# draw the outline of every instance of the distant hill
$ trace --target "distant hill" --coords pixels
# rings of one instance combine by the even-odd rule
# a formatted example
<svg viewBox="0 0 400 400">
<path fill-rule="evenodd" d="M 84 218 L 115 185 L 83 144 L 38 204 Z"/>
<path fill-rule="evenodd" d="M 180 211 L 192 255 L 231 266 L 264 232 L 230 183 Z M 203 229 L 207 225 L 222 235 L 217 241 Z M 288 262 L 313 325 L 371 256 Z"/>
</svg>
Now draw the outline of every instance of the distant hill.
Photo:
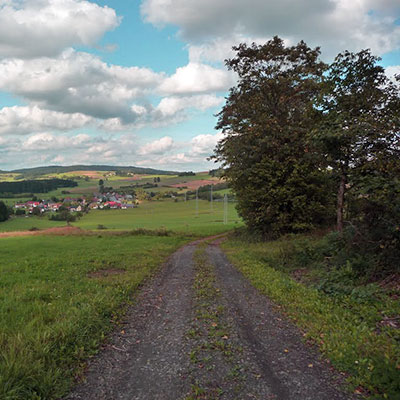
<svg viewBox="0 0 400 400">
<path fill-rule="evenodd" d="M 174 175 L 179 173 L 175 171 L 166 171 L 149 168 L 145 168 L 132 166 L 119 166 L 97 165 L 74 165 L 70 166 L 50 166 L 30 168 L 18 169 L 9 172 L 21 174 L 25 176 L 37 176 L 47 174 L 65 173 L 73 171 L 120 171 L 129 172 L 137 174 L 168 175 Z"/>
</svg>

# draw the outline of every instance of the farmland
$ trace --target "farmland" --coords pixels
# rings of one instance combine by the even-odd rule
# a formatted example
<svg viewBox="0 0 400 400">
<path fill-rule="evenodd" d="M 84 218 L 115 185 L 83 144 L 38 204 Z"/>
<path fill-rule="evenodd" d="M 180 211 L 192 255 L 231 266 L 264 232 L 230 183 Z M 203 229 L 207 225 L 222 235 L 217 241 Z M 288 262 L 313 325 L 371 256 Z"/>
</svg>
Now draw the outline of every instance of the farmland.
<svg viewBox="0 0 400 400">
<path fill-rule="evenodd" d="M 191 238 L 217 234 L 242 225 L 232 201 L 227 205 L 227 223 L 224 224 L 224 205 L 222 201 L 185 200 L 184 193 L 207 183 L 220 183 L 218 179 L 204 173 L 197 176 L 162 175 L 158 186 L 147 190 L 164 193 L 174 191 L 176 196 L 167 195 L 160 200 L 143 200 L 136 208 L 120 209 L 93 209 L 71 224 L 71 230 L 48 231 L 47 229 L 65 226 L 65 221 L 49 221 L 50 211 L 38 216 L 30 214 L 15 216 L 0 224 L 0 232 L 40 230 L 29 236 L 0 238 L 1 254 L 0 273 L 3 278 L 0 288 L 0 345 L 3 350 L 3 360 L 0 364 L 0 397 L 10 399 L 57 398 L 69 388 L 73 379 L 81 371 L 88 356 L 94 354 L 106 335 L 119 319 L 141 283 L 153 273 L 172 252 Z M 40 179 L 75 179 L 78 184 L 76 188 L 59 189 L 43 194 L 31 194 L 39 199 L 82 197 L 90 198 L 99 188 L 99 179 L 104 180 L 104 186 L 118 190 L 121 186 L 132 187 L 154 182 L 155 175 L 118 176 L 106 171 L 71 171 L 66 173 L 41 175 Z M 32 199 L 27 196 L 1 199 L 11 206 L 18 202 L 22 203 Z M 9 174 L 4 179 L 16 177 Z"/>
</svg>

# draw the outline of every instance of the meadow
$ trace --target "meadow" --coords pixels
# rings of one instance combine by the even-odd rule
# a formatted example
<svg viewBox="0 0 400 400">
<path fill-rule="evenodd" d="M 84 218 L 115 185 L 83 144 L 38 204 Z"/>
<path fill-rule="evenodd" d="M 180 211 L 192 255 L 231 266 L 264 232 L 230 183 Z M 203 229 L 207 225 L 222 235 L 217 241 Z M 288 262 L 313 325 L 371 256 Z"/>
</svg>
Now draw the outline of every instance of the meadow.
<svg viewBox="0 0 400 400">
<path fill-rule="evenodd" d="M 75 378 L 84 368 L 86 359 L 95 353 L 106 335 L 117 323 L 126 305 L 130 303 L 135 292 L 143 281 L 147 278 L 162 264 L 166 257 L 188 240 L 182 236 L 145 236 L 98 234 L 90 236 L 45 236 L 6 238 L 0 239 L 0 344 L 0 398 L 9 400 L 30 399 L 57 399 L 66 392 Z"/>
<path fill-rule="evenodd" d="M 174 202 L 169 200 L 163 201 L 155 201 L 143 202 L 136 208 L 124 210 L 92 210 L 85 216 L 74 224 L 74 225 L 84 229 L 97 229 L 98 225 L 102 225 L 108 229 L 113 230 L 127 230 L 136 228 L 157 229 L 164 229 L 171 230 L 175 232 L 196 234 L 197 235 L 211 235 L 231 230 L 235 227 L 242 225 L 241 219 L 238 217 L 234 202 L 228 204 L 228 222 L 225 226 L 223 223 L 224 214 L 223 207 L 223 202 L 214 202 L 211 209 L 211 202 L 200 200 L 198 202 L 198 213 L 196 210 L 196 204 L 195 200 Z"/>
<path fill-rule="evenodd" d="M 242 220 L 238 217 L 234 202 L 228 204 L 228 223 L 224 225 L 224 217 L 223 202 L 213 202 L 212 209 L 210 201 L 198 200 L 198 213 L 195 200 L 174 202 L 170 200 L 150 201 L 141 203 L 137 208 L 122 210 L 115 209 L 107 210 L 93 210 L 71 225 L 90 230 L 97 230 L 100 226 L 109 230 L 130 230 L 138 228 L 153 229 L 165 229 L 183 233 L 190 233 L 196 235 L 210 235 L 220 233 L 242 225 Z M 43 229 L 64 226 L 66 222 L 52 221 L 48 219 L 49 213 L 40 217 L 32 216 L 23 216 L 13 217 L 0 224 L 0 232 L 23 231 L 34 228 Z"/>
</svg>

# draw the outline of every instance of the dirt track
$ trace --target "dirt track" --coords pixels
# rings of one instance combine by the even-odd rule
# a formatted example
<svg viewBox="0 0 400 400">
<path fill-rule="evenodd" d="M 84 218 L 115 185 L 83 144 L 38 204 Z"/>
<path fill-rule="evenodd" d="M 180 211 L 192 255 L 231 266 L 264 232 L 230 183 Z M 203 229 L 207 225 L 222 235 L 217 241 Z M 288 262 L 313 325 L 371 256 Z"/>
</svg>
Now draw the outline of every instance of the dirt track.
<svg viewBox="0 0 400 400">
<path fill-rule="evenodd" d="M 85 382 L 78 385 L 67 398 L 88 400 L 117 399 L 175 400 L 180 399 L 246 399 L 335 400 L 352 398 L 339 390 L 340 379 L 320 360 L 317 353 L 302 342 L 301 335 L 294 326 L 279 314 L 267 298 L 261 295 L 230 265 L 218 245 L 212 244 L 198 250 L 199 244 L 193 243 L 182 248 L 172 256 L 159 275 L 142 290 L 135 305 L 128 314 L 124 323 L 113 336 L 107 346 L 90 364 Z"/>
</svg>

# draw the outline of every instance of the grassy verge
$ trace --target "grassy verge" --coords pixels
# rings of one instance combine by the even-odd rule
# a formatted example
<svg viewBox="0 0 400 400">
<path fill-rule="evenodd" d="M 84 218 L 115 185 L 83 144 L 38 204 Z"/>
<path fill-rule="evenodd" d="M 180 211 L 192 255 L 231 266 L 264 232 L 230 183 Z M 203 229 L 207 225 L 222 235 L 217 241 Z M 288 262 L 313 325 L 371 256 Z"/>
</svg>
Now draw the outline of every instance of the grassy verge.
<svg viewBox="0 0 400 400">
<path fill-rule="evenodd" d="M 56 399 L 63 395 L 83 368 L 88 357 L 96 352 L 100 343 L 119 319 L 125 305 L 129 303 L 138 286 L 162 263 L 165 258 L 187 240 L 177 236 L 162 237 L 158 236 L 99 235 L 95 236 L 67 236 L 63 237 L 45 236 L 0 239 L 0 392 L 0 399 Z"/>
<path fill-rule="evenodd" d="M 383 322 L 399 316 L 400 308 L 398 300 L 381 291 L 374 291 L 368 286 L 354 287 L 351 291 L 347 290 L 330 292 L 322 290 L 331 278 L 333 288 L 335 283 L 339 285 L 350 266 L 328 272 L 318 272 L 314 269 L 310 273 L 310 281 L 308 285 L 300 283 L 291 277 L 295 265 L 302 257 L 302 267 L 307 269 L 307 260 L 316 267 L 307 256 L 307 252 L 293 251 L 287 252 L 288 240 L 264 243 L 247 243 L 233 238 L 224 243 L 223 247 L 231 261 L 261 292 L 269 296 L 305 333 L 305 337 L 317 344 L 323 353 L 331 362 L 334 367 L 349 374 L 348 379 L 356 393 L 369 393 L 372 398 L 396 400 L 400 399 L 400 360 L 399 329 Z M 288 243 L 292 249 L 294 243 Z M 329 273 L 335 277 L 329 278 Z"/>
</svg>

